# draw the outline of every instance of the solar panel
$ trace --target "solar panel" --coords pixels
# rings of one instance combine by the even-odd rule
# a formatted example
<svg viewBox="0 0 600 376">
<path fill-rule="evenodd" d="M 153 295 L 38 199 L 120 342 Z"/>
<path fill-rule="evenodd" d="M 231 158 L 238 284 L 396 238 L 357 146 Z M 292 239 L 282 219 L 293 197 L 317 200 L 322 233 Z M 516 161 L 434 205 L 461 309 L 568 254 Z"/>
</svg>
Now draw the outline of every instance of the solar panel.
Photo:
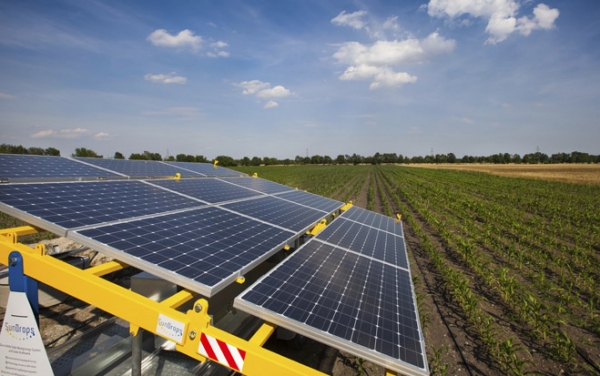
<svg viewBox="0 0 600 376">
<path fill-rule="evenodd" d="M 94 167 L 82 164 L 67 158 L 52 156 L 22 155 L 4 154 L 0 154 L 0 178 L 12 181 L 41 180 L 73 179 L 84 178 L 109 177 L 118 177 L 118 175 L 112 172 L 104 171 Z"/>
<path fill-rule="evenodd" d="M 350 220 L 392 233 L 403 237 L 404 235 L 402 226 L 394 219 L 368 210 L 352 206 L 341 216 L 344 218 Z"/>
<path fill-rule="evenodd" d="M 192 172 L 206 176 L 240 176 L 245 174 L 230 169 L 218 166 L 215 168 L 213 164 L 205 163 L 179 162 L 164 161 L 162 162 L 166 164 L 175 167 L 178 169 L 184 171 L 188 171 Z"/>
<path fill-rule="evenodd" d="M 226 181 L 236 185 L 241 186 L 264 193 L 269 194 L 274 194 L 289 191 L 293 191 L 293 189 L 289 187 L 263 179 L 259 178 L 248 177 L 232 178 L 228 177 L 221 180 Z"/>
<path fill-rule="evenodd" d="M 193 207 L 202 206 L 202 203 L 145 183 L 141 181 L 121 181 L 44 183 L 29 183 L 0 185 L 0 207 L 4 212 L 26 221 L 64 236 L 65 230 L 85 226 L 118 220 Z"/>
<path fill-rule="evenodd" d="M 262 194 L 258 192 L 231 184 L 214 178 L 199 178 L 197 179 L 163 180 L 154 180 L 150 183 L 191 197 L 193 197 L 211 203 L 216 203 L 230 201 L 252 197 L 261 196 Z"/>
<path fill-rule="evenodd" d="M 204 207 L 202 208 L 115 224 L 94 228 L 77 230 L 70 238 L 92 248 L 113 256 L 134 266 L 209 297 L 282 248 L 297 234 L 253 219 L 247 218 L 217 207 Z"/>
<path fill-rule="evenodd" d="M 231 203 L 222 205 L 222 206 L 234 211 L 247 215 L 278 226 L 298 232 L 304 231 L 316 223 L 324 217 L 324 213 L 315 209 L 308 208 L 300 205 L 271 196 L 268 196 L 249 200 Z"/>
<path fill-rule="evenodd" d="M 294 190 L 292 191 L 283 193 L 277 196 L 277 197 L 297 203 L 303 205 L 329 213 L 331 213 L 336 210 L 342 207 L 344 203 L 334 200 L 330 199 L 310 193 L 298 190 Z"/>
<path fill-rule="evenodd" d="M 376 363 L 385 365 L 389 369 L 409 375 L 429 375 L 425 347 L 417 311 L 410 271 L 312 239 L 234 300 L 234 307 L 276 324 Z"/>
<path fill-rule="evenodd" d="M 343 218 L 344 213 L 341 217 L 335 220 L 317 235 L 317 239 L 339 246 L 351 251 L 355 252 L 407 269 L 409 268 L 408 260 L 403 237 L 356 222 Z M 402 228 L 401 223 L 395 223 L 395 226 Z"/>
<path fill-rule="evenodd" d="M 92 165 L 130 177 L 141 178 L 174 176 L 178 171 L 182 175 L 186 175 L 201 176 L 194 172 L 190 172 L 186 173 L 180 169 L 157 161 L 139 160 L 102 159 L 100 158 L 75 158 L 75 160 Z"/>
</svg>

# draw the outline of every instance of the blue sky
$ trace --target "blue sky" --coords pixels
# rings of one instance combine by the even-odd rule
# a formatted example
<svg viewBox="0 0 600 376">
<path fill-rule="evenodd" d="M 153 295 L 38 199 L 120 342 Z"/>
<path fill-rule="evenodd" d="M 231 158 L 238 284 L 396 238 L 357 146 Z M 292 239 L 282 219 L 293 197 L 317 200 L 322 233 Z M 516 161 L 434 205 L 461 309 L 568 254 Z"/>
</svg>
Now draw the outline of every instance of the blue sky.
<svg viewBox="0 0 600 376">
<path fill-rule="evenodd" d="M 0 1 L 0 143 L 59 148 L 63 155 L 70 155 L 78 147 L 87 147 L 110 158 L 117 150 L 126 156 L 146 150 L 162 154 L 227 155 L 237 158 L 259 156 L 283 158 L 308 155 L 396 153 L 410 156 L 453 152 L 458 156 L 502 153 L 561 152 L 581 151 L 600 155 L 600 2 L 593 0 L 553 0 L 287 1 L 31 1 Z"/>
</svg>

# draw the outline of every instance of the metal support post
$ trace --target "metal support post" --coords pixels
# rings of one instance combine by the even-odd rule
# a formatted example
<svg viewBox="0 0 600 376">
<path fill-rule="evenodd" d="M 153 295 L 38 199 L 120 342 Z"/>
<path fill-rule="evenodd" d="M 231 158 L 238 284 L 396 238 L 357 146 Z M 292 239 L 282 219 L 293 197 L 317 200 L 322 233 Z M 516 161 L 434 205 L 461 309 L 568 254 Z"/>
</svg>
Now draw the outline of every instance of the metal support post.
<svg viewBox="0 0 600 376">
<path fill-rule="evenodd" d="M 142 351 L 143 333 L 143 329 L 138 329 L 137 334 L 132 336 L 132 352 L 131 361 L 132 359 L 131 374 L 133 376 L 142 376 L 141 362 L 142 364 Z"/>
<path fill-rule="evenodd" d="M 21 292 L 25 292 L 33 312 L 39 328 L 39 313 L 38 290 L 38 281 L 25 275 L 23 269 L 23 258 L 19 251 L 14 251 L 9 254 L 9 279 L 10 291 Z"/>
</svg>

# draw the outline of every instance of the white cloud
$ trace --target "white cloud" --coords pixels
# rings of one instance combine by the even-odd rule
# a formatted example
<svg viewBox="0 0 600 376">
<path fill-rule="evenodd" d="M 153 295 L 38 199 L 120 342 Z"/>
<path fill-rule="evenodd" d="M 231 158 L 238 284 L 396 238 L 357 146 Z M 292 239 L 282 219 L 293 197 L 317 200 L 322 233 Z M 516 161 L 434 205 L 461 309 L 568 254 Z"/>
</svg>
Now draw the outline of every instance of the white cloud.
<svg viewBox="0 0 600 376">
<path fill-rule="evenodd" d="M 167 74 L 156 74 L 158 75 L 147 74 L 143 77 L 147 80 L 155 83 L 172 84 L 184 84 L 187 82 L 187 78 L 182 76 L 176 76 L 174 72 Z"/>
<path fill-rule="evenodd" d="M 289 90 L 280 85 L 278 85 L 274 87 L 269 89 L 265 89 L 258 92 L 257 91 L 257 96 L 261 98 L 277 98 L 286 97 L 292 94 Z"/>
<path fill-rule="evenodd" d="M 218 42 L 211 43 L 211 45 L 210 46 L 214 48 L 222 48 L 230 46 L 225 42 L 221 41 L 216 41 Z"/>
<path fill-rule="evenodd" d="M 229 57 L 230 55 L 230 53 L 225 51 L 219 51 L 215 53 L 213 52 L 209 52 L 208 51 L 207 56 L 212 58 L 225 57 Z"/>
<path fill-rule="evenodd" d="M 92 137 L 97 140 L 107 140 L 111 137 L 110 136 L 108 133 L 104 132 L 99 132 Z"/>
<path fill-rule="evenodd" d="M 347 13 L 343 10 L 340 14 L 331 20 L 332 23 L 339 26 L 349 26 L 356 29 L 362 29 L 366 24 L 360 19 L 368 13 L 365 11 L 358 11 L 351 13 Z"/>
<path fill-rule="evenodd" d="M 389 17 L 383 24 L 383 28 L 395 31 L 399 31 L 400 30 L 400 26 L 398 24 L 398 16 L 393 16 L 395 17 Z"/>
<path fill-rule="evenodd" d="M 341 63 L 350 65 L 338 79 L 343 80 L 372 80 L 370 89 L 399 86 L 408 83 L 413 83 L 417 81 L 417 77 L 404 72 L 396 72 L 392 67 L 410 63 L 424 63 L 437 55 L 449 52 L 455 48 L 456 42 L 442 37 L 437 33 L 432 33 L 427 38 L 420 40 L 411 38 L 400 41 L 378 41 L 369 47 L 357 42 L 350 42 L 343 44 L 333 56 Z"/>
<path fill-rule="evenodd" d="M 460 119 L 461 121 L 462 122 L 466 124 L 474 124 L 474 120 L 471 119 L 466 117 L 464 117 Z"/>
<path fill-rule="evenodd" d="M 263 108 L 267 109 L 272 108 L 278 107 L 280 105 L 276 102 L 271 100 L 266 103 Z"/>
<path fill-rule="evenodd" d="M 3 99 L 9 100 L 12 99 L 16 99 L 17 97 L 12 95 L 1 92 L 0 93 L 0 100 Z"/>
<path fill-rule="evenodd" d="M 202 42 L 202 37 L 194 35 L 194 32 L 187 29 L 183 30 L 176 35 L 171 35 L 164 29 L 157 29 L 146 38 L 155 46 L 166 47 L 183 48 L 188 47 L 195 51 L 200 49 Z"/>
<path fill-rule="evenodd" d="M 524 35 L 529 35 L 532 30 L 541 29 L 550 29 L 554 27 L 554 23 L 559 15 L 558 9 L 552 9 L 544 4 L 538 4 L 534 10 L 534 16 L 531 20 L 527 15 L 517 19 L 516 16 L 520 7 L 520 3 L 516 0 L 430 0 L 427 6 L 428 14 L 433 17 L 447 17 L 452 19 L 467 15 L 472 17 L 488 19 L 488 23 L 486 27 L 486 32 L 491 35 L 485 43 L 495 44 L 504 40 L 513 32 L 518 31 Z"/>
<path fill-rule="evenodd" d="M 238 84 L 234 84 L 234 85 L 242 88 L 243 89 L 242 94 L 246 95 L 251 94 L 253 94 L 263 89 L 270 87 L 270 83 L 266 82 L 262 82 L 258 80 L 252 80 L 250 81 L 244 81 Z"/>
<path fill-rule="evenodd" d="M 34 138 L 59 138 L 72 139 L 79 138 L 90 132 L 86 129 L 82 128 L 76 128 L 74 129 L 63 129 L 58 131 L 54 130 L 46 130 L 35 133 L 30 137 Z"/>
</svg>

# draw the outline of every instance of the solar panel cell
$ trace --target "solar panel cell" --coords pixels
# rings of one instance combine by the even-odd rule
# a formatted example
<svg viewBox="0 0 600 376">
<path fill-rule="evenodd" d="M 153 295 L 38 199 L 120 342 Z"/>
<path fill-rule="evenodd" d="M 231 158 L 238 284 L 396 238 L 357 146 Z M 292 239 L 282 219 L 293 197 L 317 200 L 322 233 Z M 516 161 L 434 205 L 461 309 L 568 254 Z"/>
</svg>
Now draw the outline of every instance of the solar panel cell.
<svg viewBox="0 0 600 376">
<path fill-rule="evenodd" d="M 222 178 L 222 180 L 236 185 L 241 186 L 260 192 L 268 194 L 274 194 L 288 191 L 292 191 L 293 189 L 283 185 L 259 178 L 244 177 L 236 178 L 231 178 Z"/>
<path fill-rule="evenodd" d="M 122 174 L 129 177 L 161 177 L 172 176 L 181 171 L 175 167 L 157 161 L 143 160 L 127 160 L 113 159 L 91 158 L 74 158 L 78 161 Z M 187 175 L 201 176 L 199 174 L 191 172 Z"/>
</svg>

